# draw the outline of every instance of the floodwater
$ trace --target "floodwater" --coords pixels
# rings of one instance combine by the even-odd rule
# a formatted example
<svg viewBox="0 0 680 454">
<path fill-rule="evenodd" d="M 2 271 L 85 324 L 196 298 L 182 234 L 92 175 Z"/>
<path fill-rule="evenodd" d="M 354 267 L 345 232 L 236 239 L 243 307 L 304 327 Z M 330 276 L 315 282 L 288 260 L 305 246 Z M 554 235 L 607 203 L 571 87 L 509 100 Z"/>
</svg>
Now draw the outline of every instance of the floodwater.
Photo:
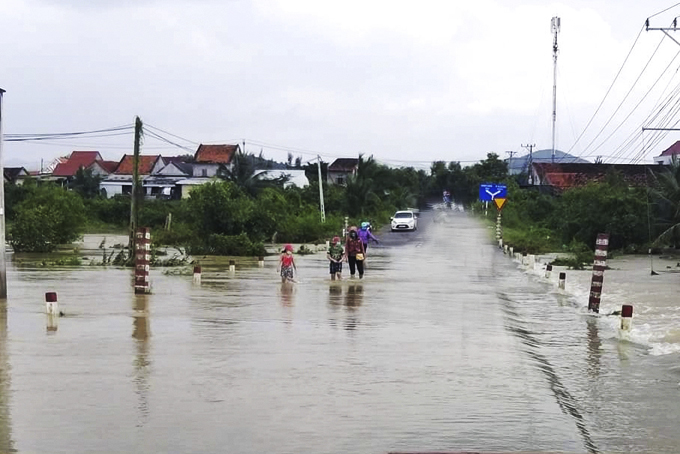
<svg viewBox="0 0 680 454">
<path fill-rule="evenodd" d="M 277 257 L 268 257 L 263 269 L 254 260 L 241 261 L 233 274 L 224 260 L 204 260 L 202 284 L 192 284 L 192 276 L 165 269 L 152 269 L 153 294 L 135 297 L 132 290 L 132 270 L 100 267 L 37 268 L 12 262 L 8 267 L 9 298 L 0 318 L 0 450 L 30 453 L 80 452 L 383 453 L 392 451 L 635 452 L 674 453 L 680 451 L 680 339 L 676 338 L 679 312 L 672 296 L 680 275 L 668 271 L 652 277 L 639 258 L 624 258 L 608 263 L 615 269 L 606 271 L 602 313 L 632 301 L 637 311 L 629 338 L 618 335 L 616 318 L 586 314 L 589 272 L 568 272 L 566 291 L 557 290 L 556 275 L 546 280 L 541 269 L 526 270 L 490 244 L 489 230 L 464 213 L 453 213 L 435 224 L 426 212 L 416 233 L 383 233 L 381 247 L 370 246 L 366 278 L 330 283 L 324 253 L 297 257 L 300 283 L 282 285 L 275 271 Z M 56 290 L 64 317 L 50 321 L 44 313 L 44 293 Z M 656 266 L 665 271 L 671 265 L 657 261 Z"/>
</svg>

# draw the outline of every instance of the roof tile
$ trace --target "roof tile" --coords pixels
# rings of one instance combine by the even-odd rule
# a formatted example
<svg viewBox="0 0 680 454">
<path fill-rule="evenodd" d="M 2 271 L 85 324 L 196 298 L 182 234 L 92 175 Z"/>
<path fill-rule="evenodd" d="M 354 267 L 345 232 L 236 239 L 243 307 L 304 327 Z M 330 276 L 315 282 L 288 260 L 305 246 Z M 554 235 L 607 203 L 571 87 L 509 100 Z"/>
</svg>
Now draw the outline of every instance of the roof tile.
<svg viewBox="0 0 680 454">
<path fill-rule="evenodd" d="M 236 145 L 208 145 L 200 144 L 195 154 L 194 160 L 198 163 L 205 163 L 228 164 L 230 163 L 235 153 L 240 149 L 238 144 Z"/>
<path fill-rule="evenodd" d="M 151 156 L 147 155 L 139 155 L 139 164 L 138 171 L 139 175 L 150 175 L 156 162 L 161 158 L 160 154 Z M 114 173 L 120 175 L 133 175 L 133 163 L 134 155 L 126 155 L 123 156 Z"/>
<path fill-rule="evenodd" d="M 52 173 L 53 176 L 66 177 L 70 177 L 75 175 L 79 168 L 83 167 L 87 167 L 97 160 L 102 160 L 101 154 L 97 151 L 73 151 L 66 162 L 59 162 Z"/>
</svg>

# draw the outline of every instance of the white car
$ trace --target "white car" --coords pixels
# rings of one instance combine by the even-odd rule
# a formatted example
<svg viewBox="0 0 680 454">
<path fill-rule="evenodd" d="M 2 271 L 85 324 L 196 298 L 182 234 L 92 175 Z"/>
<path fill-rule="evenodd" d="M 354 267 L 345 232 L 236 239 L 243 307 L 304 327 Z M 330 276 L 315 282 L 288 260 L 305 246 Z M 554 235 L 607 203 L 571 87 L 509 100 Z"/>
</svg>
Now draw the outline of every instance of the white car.
<svg viewBox="0 0 680 454">
<path fill-rule="evenodd" d="M 416 214 L 412 211 L 408 210 L 409 211 L 397 211 L 394 216 L 390 218 L 391 222 L 391 231 L 405 230 L 409 230 L 413 231 L 417 230 L 417 226 L 418 222 Z"/>
</svg>

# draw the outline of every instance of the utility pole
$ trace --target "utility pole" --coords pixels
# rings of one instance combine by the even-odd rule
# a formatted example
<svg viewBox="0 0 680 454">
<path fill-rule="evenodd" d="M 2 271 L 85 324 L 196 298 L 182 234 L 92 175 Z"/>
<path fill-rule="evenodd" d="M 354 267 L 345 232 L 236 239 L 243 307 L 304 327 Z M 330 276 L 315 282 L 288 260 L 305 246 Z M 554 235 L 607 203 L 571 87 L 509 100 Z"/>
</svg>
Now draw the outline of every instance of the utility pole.
<svg viewBox="0 0 680 454">
<path fill-rule="evenodd" d="M 678 31 L 677 22 L 677 18 L 678 17 L 674 18 L 672 23 L 672 27 L 658 27 L 654 28 L 650 26 L 649 18 L 645 21 L 646 31 L 661 31 L 669 38 L 677 44 L 680 45 L 680 43 L 667 32 L 672 31 Z"/>
<path fill-rule="evenodd" d="M 140 203 L 139 198 L 141 191 L 139 179 L 139 164 L 140 144 L 143 131 L 142 129 L 143 125 L 140 118 L 136 116 L 135 121 L 134 150 L 133 159 L 133 176 L 131 198 L 130 234 L 129 246 L 131 258 L 135 251 L 135 241 L 136 229 L 140 226 L 138 225 L 139 203 Z"/>
<path fill-rule="evenodd" d="M 323 185 L 321 167 L 321 160 L 320 155 L 317 155 L 318 163 L 318 170 L 319 188 L 320 206 L 321 218 L 321 222 L 325 224 L 325 210 L 323 190 Z"/>
<path fill-rule="evenodd" d="M 2 149 L 3 143 L 3 95 L 6 91 L 0 88 L 0 175 L 3 175 L 3 180 L 1 185 L 0 183 L 0 299 L 7 299 L 7 293 L 6 268 L 5 254 L 6 256 L 5 235 L 5 208 L 4 185 L 4 169 Z"/>
<path fill-rule="evenodd" d="M 529 150 L 528 169 L 528 178 L 532 186 L 534 184 L 533 175 L 533 167 L 532 169 L 533 161 L 533 148 L 537 145 L 533 144 L 529 144 L 525 145 L 521 145 L 522 147 L 527 149 Z"/>
<path fill-rule="evenodd" d="M 553 49 L 553 59 L 554 63 L 553 74 L 553 100 L 552 123 L 552 163 L 555 163 L 555 138 L 556 116 L 556 91 L 557 69 L 557 62 L 558 50 L 557 37 L 561 27 L 561 21 L 559 17 L 553 17 L 551 21 L 551 30 L 554 34 Z"/>
</svg>

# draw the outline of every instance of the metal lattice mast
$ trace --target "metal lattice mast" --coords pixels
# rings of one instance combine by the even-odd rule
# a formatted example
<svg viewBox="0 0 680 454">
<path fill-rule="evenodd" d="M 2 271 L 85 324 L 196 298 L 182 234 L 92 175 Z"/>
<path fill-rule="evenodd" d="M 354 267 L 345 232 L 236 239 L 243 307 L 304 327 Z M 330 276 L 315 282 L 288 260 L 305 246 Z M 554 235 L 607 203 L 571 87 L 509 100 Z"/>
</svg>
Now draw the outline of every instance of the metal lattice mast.
<svg viewBox="0 0 680 454">
<path fill-rule="evenodd" d="M 551 21 L 551 30 L 554 36 L 553 45 L 553 59 L 554 63 L 553 74 L 553 99 L 552 122 L 552 153 L 551 155 L 553 164 L 555 161 L 555 146 L 556 112 L 556 93 L 557 71 L 557 62 L 558 50 L 557 37 L 561 27 L 561 21 L 559 17 L 553 17 Z"/>
</svg>

